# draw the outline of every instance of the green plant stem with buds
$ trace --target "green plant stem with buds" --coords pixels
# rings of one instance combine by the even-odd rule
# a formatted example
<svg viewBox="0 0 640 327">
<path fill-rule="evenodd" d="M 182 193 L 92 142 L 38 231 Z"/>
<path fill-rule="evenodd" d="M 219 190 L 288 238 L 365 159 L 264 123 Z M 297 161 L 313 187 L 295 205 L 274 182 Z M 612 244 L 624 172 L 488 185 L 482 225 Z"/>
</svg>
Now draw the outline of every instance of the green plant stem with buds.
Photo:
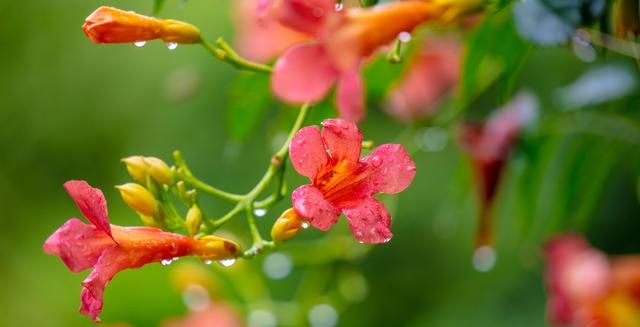
<svg viewBox="0 0 640 327">
<path fill-rule="evenodd" d="M 262 64 L 253 62 L 243 58 L 235 52 L 231 46 L 222 38 L 218 38 L 215 42 L 215 45 L 204 39 L 201 39 L 200 43 L 215 57 L 222 61 L 226 62 L 239 69 L 259 72 L 271 74 L 272 70 L 272 67 Z"/>
<path fill-rule="evenodd" d="M 251 258 L 267 249 L 275 247 L 274 243 L 263 239 L 257 226 L 253 212 L 255 208 L 267 208 L 281 200 L 284 195 L 284 172 L 289 151 L 289 145 L 293 137 L 303 125 L 311 108 L 307 103 L 300 108 L 298 116 L 287 138 L 280 149 L 271 157 L 271 162 L 264 175 L 250 191 L 243 195 L 234 194 L 223 191 L 207 184 L 194 177 L 179 151 L 174 152 L 174 157 L 176 162 L 178 177 L 195 188 L 213 196 L 232 202 L 237 203 L 230 211 L 221 218 L 213 221 L 206 219 L 202 231 L 210 234 L 244 210 L 246 215 L 252 238 L 252 246 L 240 256 L 244 258 Z M 257 198 L 270 186 L 275 179 L 278 184 L 273 194 L 258 202 Z"/>
</svg>

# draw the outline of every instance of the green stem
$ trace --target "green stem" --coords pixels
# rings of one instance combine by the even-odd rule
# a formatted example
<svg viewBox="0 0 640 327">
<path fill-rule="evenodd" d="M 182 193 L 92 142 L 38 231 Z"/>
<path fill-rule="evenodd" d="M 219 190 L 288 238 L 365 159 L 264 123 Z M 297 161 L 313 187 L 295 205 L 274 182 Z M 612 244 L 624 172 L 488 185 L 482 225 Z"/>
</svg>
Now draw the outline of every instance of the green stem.
<svg viewBox="0 0 640 327">
<path fill-rule="evenodd" d="M 239 56 L 226 42 L 223 38 L 219 38 L 214 45 L 204 39 L 201 39 L 201 43 L 213 56 L 222 61 L 224 61 L 239 69 L 267 73 L 271 73 L 272 69 L 270 66 L 249 61 Z"/>
<path fill-rule="evenodd" d="M 195 177 L 186 164 L 185 160 L 184 160 L 180 151 L 177 150 L 173 152 L 174 158 L 177 168 L 177 173 L 181 180 L 189 184 L 195 188 L 211 195 L 230 202 L 237 203 L 243 200 L 243 196 L 226 192 L 207 184 L 200 180 Z"/>
<path fill-rule="evenodd" d="M 403 42 L 398 38 L 395 43 L 393 49 L 387 54 L 386 58 L 389 63 L 394 64 L 398 64 L 402 62 L 401 51 Z"/>
</svg>

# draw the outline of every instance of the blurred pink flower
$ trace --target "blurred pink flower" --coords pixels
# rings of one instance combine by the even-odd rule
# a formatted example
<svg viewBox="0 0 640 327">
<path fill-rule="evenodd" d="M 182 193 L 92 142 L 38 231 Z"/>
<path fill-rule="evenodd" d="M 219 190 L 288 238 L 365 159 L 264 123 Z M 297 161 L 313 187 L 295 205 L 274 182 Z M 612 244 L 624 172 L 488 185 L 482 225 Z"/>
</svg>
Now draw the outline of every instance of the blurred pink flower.
<svg viewBox="0 0 640 327">
<path fill-rule="evenodd" d="M 81 295 L 82 304 L 80 309 L 81 313 L 90 317 L 95 321 L 99 321 L 98 315 L 102 311 L 104 289 L 115 274 L 124 269 L 141 267 L 146 264 L 188 255 L 195 255 L 208 259 L 221 259 L 236 256 L 239 247 L 233 242 L 212 236 L 199 239 L 195 239 L 172 233 L 164 232 L 158 228 L 140 227 L 123 227 L 109 224 L 108 220 L 106 200 L 100 190 L 92 187 L 84 181 L 70 181 L 65 184 L 65 188 L 85 216 L 93 225 L 86 224 L 76 218 L 70 219 L 51 235 L 43 245 L 44 252 L 59 256 L 71 272 L 79 272 L 90 268 L 94 268 L 87 278 L 82 282 L 83 288 Z"/>
<path fill-rule="evenodd" d="M 460 139 L 464 149 L 469 153 L 476 179 L 480 198 L 480 215 L 476 238 L 476 247 L 487 245 L 491 246 L 493 242 L 492 219 L 491 209 L 507 158 L 523 127 L 537 115 L 537 100 L 528 94 L 520 94 L 502 109 L 495 112 L 486 123 L 464 123 L 460 129 Z"/>
<path fill-rule="evenodd" d="M 172 319 L 160 324 L 160 327 L 240 327 L 245 326 L 232 308 L 222 303 L 213 303 L 207 309 L 200 311 L 193 311 L 189 313 L 184 318 Z"/>
<path fill-rule="evenodd" d="M 337 105 L 340 117 L 357 123 L 364 117 L 365 91 L 360 72 L 361 62 L 377 49 L 393 41 L 400 32 L 408 32 L 424 21 L 435 16 L 443 9 L 431 3 L 423 1 L 411 1 L 395 2 L 364 9 L 349 9 L 337 10 L 335 0 L 274 0 L 272 10 L 280 23 L 310 36 L 314 41 L 292 47 L 285 52 L 275 64 L 272 79 L 272 85 L 274 92 L 279 98 L 292 103 L 317 102 L 326 96 L 333 84 L 337 83 Z"/>
<path fill-rule="evenodd" d="M 640 256 L 626 256 L 608 259 L 604 253 L 591 247 L 581 236 L 573 234 L 566 234 L 554 238 L 547 243 L 544 249 L 544 255 L 547 268 L 545 276 L 548 297 L 547 308 L 548 319 L 554 326 L 597 327 L 636 327 L 640 322 Z"/>
<path fill-rule="evenodd" d="M 237 32 L 235 40 L 237 49 L 241 55 L 252 61 L 265 62 L 279 55 L 292 45 L 309 39 L 309 37 L 301 33 L 280 24 L 269 10 L 270 0 L 236 0 L 233 5 L 233 9 Z"/>
<path fill-rule="evenodd" d="M 424 41 L 422 48 L 418 49 L 412 56 L 404 74 L 400 80 L 392 89 L 388 97 L 387 106 L 389 112 L 399 120 L 408 121 L 426 117 L 434 113 L 443 99 L 453 91 L 459 79 L 460 69 L 460 62 L 462 47 L 459 39 L 450 37 L 442 37 L 430 38 Z"/>
<path fill-rule="evenodd" d="M 344 120 L 334 119 L 324 121 L 322 131 L 316 126 L 303 127 L 292 139 L 290 147 L 291 162 L 298 173 L 309 178 L 311 183 L 297 188 L 292 195 L 293 206 L 297 214 L 307 220 L 316 228 L 326 231 L 336 222 L 341 212 L 346 216 L 353 234 L 358 241 L 369 243 L 382 243 L 388 241 L 392 236 L 390 229 L 390 215 L 384 205 L 372 196 L 377 193 L 387 193 L 392 194 L 400 192 L 410 185 L 415 175 L 415 165 L 403 147 L 398 144 L 385 144 L 378 147 L 368 156 L 360 159 L 362 136 L 355 124 Z"/>
</svg>

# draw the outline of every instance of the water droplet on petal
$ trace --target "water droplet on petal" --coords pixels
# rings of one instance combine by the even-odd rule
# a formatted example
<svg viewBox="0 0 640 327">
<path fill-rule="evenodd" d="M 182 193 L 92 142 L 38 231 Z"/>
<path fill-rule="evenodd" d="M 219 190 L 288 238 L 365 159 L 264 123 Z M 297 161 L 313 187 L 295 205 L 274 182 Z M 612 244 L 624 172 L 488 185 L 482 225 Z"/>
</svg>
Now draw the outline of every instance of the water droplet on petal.
<svg viewBox="0 0 640 327">
<path fill-rule="evenodd" d="M 411 41 L 412 37 L 410 33 L 405 31 L 398 33 L 398 39 L 403 43 L 407 43 Z"/>
<path fill-rule="evenodd" d="M 176 42 L 169 42 L 166 44 L 168 49 L 170 50 L 174 50 L 178 47 L 178 43 Z"/>
<path fill-rule="evenodd" d="M 263 217 L 267 214 L 267 210 L 262 208 L 258 208 L 254 210 L 254 215 L 258 217 Z"/>
<path fill-rule="evenodd" d="M 161 261 L 161 265 L 166 266 L 170 265 L 172 263 L 172 259 L 164 259 Z"/>
<path fill-rule="evenodd" d="M 301 227 L 304 229 L 306 229 L 310 227 L 310 225 L 307 221 L 303 221 L 301 224 Z"/>
<path fill-rule="evenodd" d="M 236 260 L 235 258 L 231 258 L 229 259 L 223 259 L 218 261 L 221 265 L 225 267 L 229 267 L 235 264 Z"/>
<path fill-rule="evenodd" d="M 376 155 L 371 158 L 371 163 L 375 169 L 381 166 L 383 162 L 383 159 L 379 156 Z"/>
<path fill-rule="evenodd" d="M 171 260 L 173 261 L 177 261 L 181 258 L 178 257 L 175 257 Z"/>
<path fill-rule="evenodd" d="M 139 48 L 144 46 L 146 43 L 146 41 L 137 41 L 139 42 L 134 42 L 134 45 Z"/>
<path fill-rule="evenodd" d="M 312 15 L 315 17 L 319 18 L 323 16 L 324 16 L 324 10 L 322 8 L 318 7 L 317 7 L 312 10 Z"/>
<path fill-rule="evenodd" d="M 265 258 L 263 264 L 263 268 L 267 276 L 273 279 L 280 279 L 284 278 L 289 275 L 292 269 L 292 263 L 291 259 L 287 255 L 280 253 L 273 253 Z"/>
<path fill-rule="evenodd" d="M 337 325 L 338 319 L 338 314 L 335 308 L 328 304 L 318 304 L 311 308 L 308 314 L 308 318 L 309 322 L 312 327 L 333 327 Z"/>
<path fill-rule="evenodd" d="M 247 318 L 247 323 L 248 327 L 277 327 L 277 320 L 273 313 L 266 310 L 260 309 L 251 312 Z"/>
<path fill-rule="evenodd" d="M 494 248 L 490 246 L 482 246 L 475 250 L 473 256 L 472 261 L 474 269 L 480 272 L 487 272 L 493 269 L 497 260 L 497 256 Z"/>
<path fill-rule="evenodd" d="M 341 2 L 337 2 L 335 5 L 335 9 L 336 11 L 340 11 L 344 8 L 344 4 Z"/>
</svg>

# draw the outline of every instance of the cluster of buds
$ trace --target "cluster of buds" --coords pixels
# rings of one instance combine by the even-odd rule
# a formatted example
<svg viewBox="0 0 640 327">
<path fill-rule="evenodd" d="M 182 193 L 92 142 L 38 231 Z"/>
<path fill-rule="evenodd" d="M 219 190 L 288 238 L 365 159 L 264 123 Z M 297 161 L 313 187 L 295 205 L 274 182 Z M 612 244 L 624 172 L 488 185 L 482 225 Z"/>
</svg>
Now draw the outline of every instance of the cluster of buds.
<svg viewBox="0 0 640 327">
<path fill-rule="evenodd" d="M 127 170 L 133 179 L 140 183 L 146 184 L 149 177 L 162 184 L 171 185 L 173 180 L 173 173 L 170 167 L 165 162 L 158 158 L 154 157 L 133 156 L 122 159 L 122 162 L 125 163 Z"/>
</svg>

